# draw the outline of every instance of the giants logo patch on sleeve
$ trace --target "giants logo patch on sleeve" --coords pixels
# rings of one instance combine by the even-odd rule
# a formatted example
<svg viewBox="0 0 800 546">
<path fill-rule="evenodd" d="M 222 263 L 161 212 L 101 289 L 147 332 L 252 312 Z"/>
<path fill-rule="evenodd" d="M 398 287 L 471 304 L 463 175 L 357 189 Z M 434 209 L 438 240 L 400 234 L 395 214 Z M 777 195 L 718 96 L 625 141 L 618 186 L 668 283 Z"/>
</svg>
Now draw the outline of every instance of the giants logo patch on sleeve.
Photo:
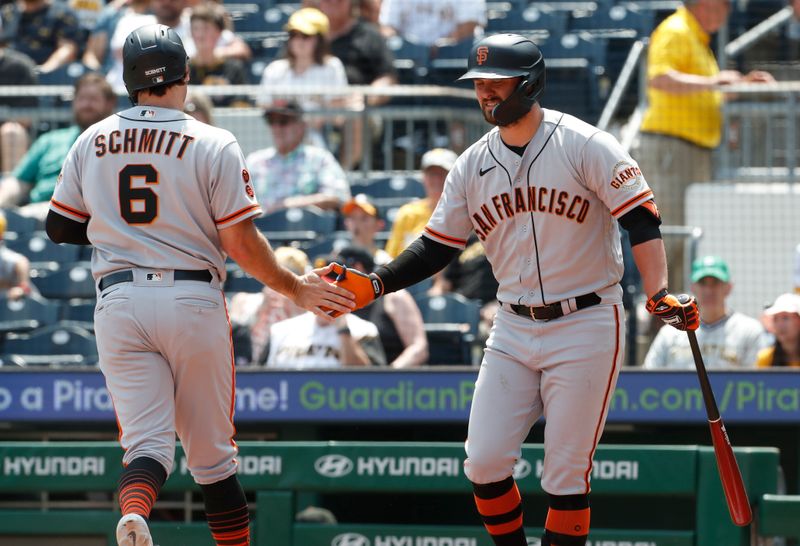
<svg viewBox="0 0 800 546">
<path fill-rule="evenodd" d="M 643 184 L 643 179 L 641 171 L 638 166 L 628 161 L 623 160 L 617 163 L 614 167 L 610 183 L 610 186 L 615 189 L 619 189 L 625 191 L 632 191 L 640 189 Z"/>
</svg>

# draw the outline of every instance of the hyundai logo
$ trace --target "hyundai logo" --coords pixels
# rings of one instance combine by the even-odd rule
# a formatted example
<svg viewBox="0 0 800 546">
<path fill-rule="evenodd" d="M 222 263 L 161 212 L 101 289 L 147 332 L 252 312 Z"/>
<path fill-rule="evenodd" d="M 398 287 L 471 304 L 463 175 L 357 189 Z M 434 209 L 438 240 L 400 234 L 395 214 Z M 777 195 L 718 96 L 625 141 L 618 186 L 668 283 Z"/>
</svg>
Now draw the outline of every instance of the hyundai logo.
<svg viewBox="0 0 800 546">
<path fill-rule="evenodd" d="M 316 460 L 314 466 L 316 471 L 321 475 L 330 478 L 337 478 L 345 476 L 351 472 L 353 468 L 353 463 L 347 456 L 336 454 L 331 454 L 320 457 Z"/>
<path fill-rule="evenodd" d="M 370 546 L 370 541 L 366 536 L 356 533 L 345 533 L 337 536 L 331 541 L 331 546 Z"/>
<path fill-rule="evenodd" d="M 527 477 L 531 472 L 531 464 L 527 460 L 523 459 L 519 459 L 516 463 L 513 470 L 513 477 L 518 480 Z"/>
</svg>

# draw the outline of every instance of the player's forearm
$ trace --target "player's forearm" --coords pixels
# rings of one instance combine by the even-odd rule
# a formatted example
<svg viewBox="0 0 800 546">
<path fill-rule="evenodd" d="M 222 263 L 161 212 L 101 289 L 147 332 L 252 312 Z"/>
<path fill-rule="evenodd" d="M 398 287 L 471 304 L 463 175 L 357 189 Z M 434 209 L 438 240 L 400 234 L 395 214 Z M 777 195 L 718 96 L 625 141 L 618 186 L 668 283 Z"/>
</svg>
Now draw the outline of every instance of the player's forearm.
<svg viewBox="0 0 800 546">
<path fill-rule="evenodd" d="M 330 209 L 337 209 L 341 204 L 341 200 L 335 196 L 318 193 L 309 195 L 297 196 L 286 198 L 282 203 L 285 208 L 300 208 L 312 206 L 327 210 Z"/>
<path fill-rule="evenodd" d="M 267 239 L 258 231 L 250 220 L 245 220 L 220 232 L 221 242 L 224 250 L 243 270 L 267 286 L 280 293 L 293 299 L 296 295 L 299 285 L 299 280 L 296 275 L 279 264 Z"/>
<path fill-rule="evenodd" d="M 662 239 L 653 239 L 633 246 L 632 250 L 634 261 L 641 275 L 643 288 L 645 295 L 649 298 L 667 286 L 667 265 L 664 247 Z"/>
</svg>

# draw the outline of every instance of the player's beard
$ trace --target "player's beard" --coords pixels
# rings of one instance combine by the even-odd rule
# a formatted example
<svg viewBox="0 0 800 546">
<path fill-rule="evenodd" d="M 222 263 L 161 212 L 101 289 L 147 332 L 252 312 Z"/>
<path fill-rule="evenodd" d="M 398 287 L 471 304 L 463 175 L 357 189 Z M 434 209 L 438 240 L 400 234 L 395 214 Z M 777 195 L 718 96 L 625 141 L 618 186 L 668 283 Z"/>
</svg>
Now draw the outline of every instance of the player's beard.
<svg viewBox="0 0 800 546">
<path fill-rule="evenodd" d="M 484 104 L 481 104 L 481 111 L 484 118 L 486 122 L 492 125 L 499 126 L 493 115 L 494 109 L 498 105 L 496 104 L 492 106 L 488 106 Z"/>
</svg>

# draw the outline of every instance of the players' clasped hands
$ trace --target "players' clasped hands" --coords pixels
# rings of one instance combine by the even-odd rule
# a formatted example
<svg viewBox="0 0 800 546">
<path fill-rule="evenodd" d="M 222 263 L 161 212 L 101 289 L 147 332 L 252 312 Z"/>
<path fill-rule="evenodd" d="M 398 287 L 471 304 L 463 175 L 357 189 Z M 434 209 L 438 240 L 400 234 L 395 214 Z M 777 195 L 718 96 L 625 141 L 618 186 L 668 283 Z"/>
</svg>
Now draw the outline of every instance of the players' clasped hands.
<svg viewBox="0 0 800 546">
<path fill-rule="evenodd" d="M 337 274 L 333 268 L 334 263 L 325 267 L 315 269 L 308 273 L 299 277 L 300 283 L 294 300 L 297 305 L 312 312 L 319 317 L 329 318 L 349 312 L 357 308 L 354 294 L 345 287 L 341 287 L 331 282 L 325 282 L 332 274 L 334 278 Z M 330 315 L 333 311 L 336 315 Z"/>
<path fill-rule="evenodd" d="M 683 294 L 674 295 L 669 293 L 665 287 L 649 299 L 646 304 L 647 311 L 663 320 L 667 324 L 683 331 L 690 330 L 696 330 L 699 326 L 700 322 L 698 305 L 694 296 Z"/>
<path fill-rule="evenodd" d="M 354 296 L 355 302 L 355 306 L 352 310 L 356 310 L 364 307 L 379 297 L 383 294 L 383 283 L 375 273 L 367 274 L 352 268 L 348 268 L 343 265 L 336 263 L 330 263 L 327 267 L 329 271 L 323 278 L 334 286 L 340 289 L 345 289 Z M 329 317 L 337 317 L 348 310 L 343 311 L 335 308 L 331 308 L 327 310 Z"/>
</svg>

